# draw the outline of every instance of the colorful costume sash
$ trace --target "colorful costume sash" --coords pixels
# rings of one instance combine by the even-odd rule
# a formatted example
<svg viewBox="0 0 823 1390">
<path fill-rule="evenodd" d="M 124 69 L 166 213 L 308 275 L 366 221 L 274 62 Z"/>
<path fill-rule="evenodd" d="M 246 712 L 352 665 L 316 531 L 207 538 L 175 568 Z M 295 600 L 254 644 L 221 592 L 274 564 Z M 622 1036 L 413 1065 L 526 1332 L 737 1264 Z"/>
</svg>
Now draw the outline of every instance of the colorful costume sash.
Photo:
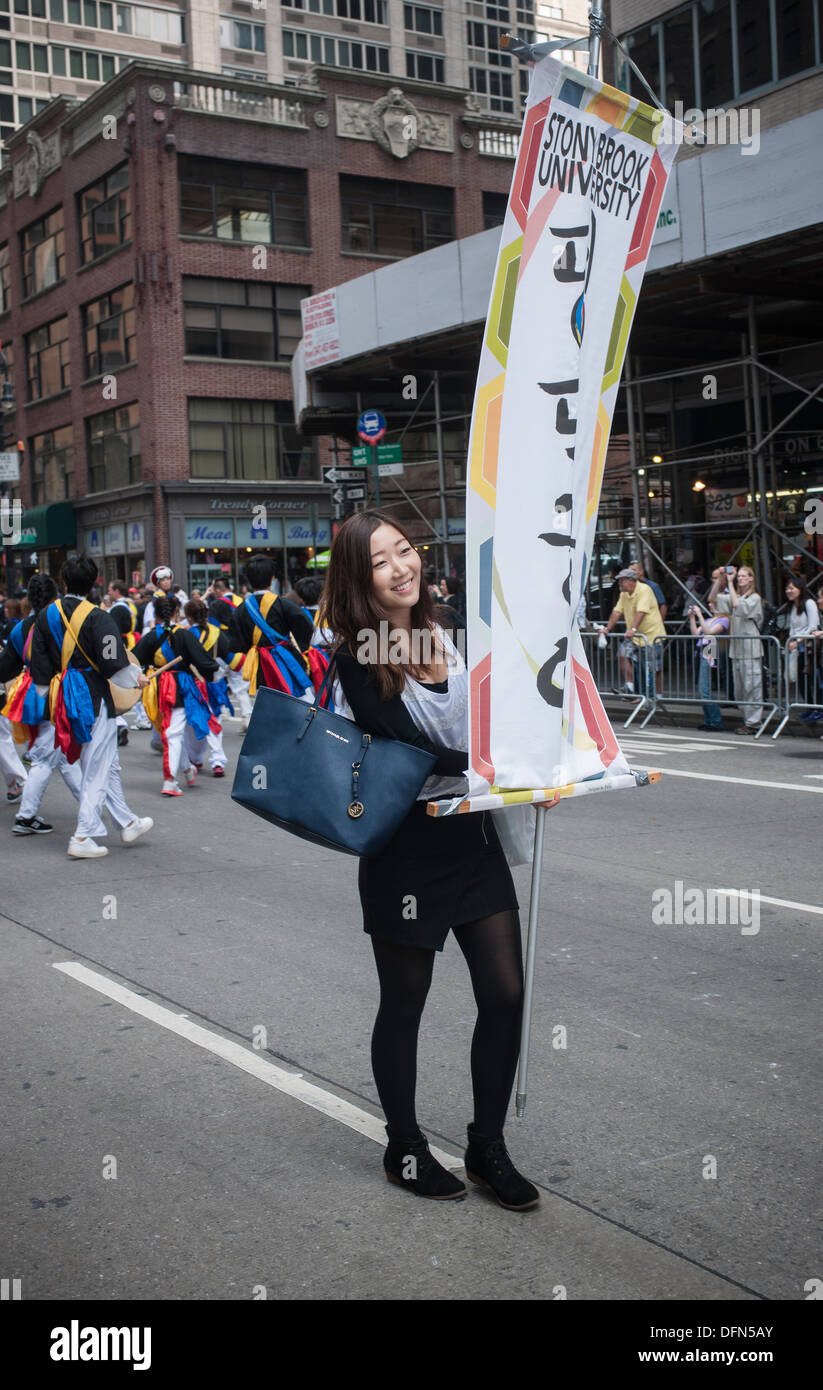
<svg viewBox="0 0 823 1390">
<path fill-rule="evenodd" d="M 268 625 L 266 615 L 277 598 L 270 592 L 264 595 L 261 603 L 252 595 L 246 597 L 245 606 L 254 624 L 253 645 L 246 657 L 242 672 L 243 678 L 249 681 L 251 695 L 255 694 L 260 670 L 267 686 L 291 695 L 300 696 L 313 684 L 290 642 Z M 271 644 L 271 648 L 261 648 L 259 644 L 262 636 L 266 637 Z"/>
<path fill-rule="evenodd" d="M 234 709 L 229 695 L 227 681 L 223 679 L 206 683 L 206 692 L 209 705 L 214 717 L 219 720 L 222 706 L 226 706 L 233 717 Z M 207 652 L 212 652 L 218 641 L 221 631 L 220 625 L 209 621 L 204 629 L 199 624 L 191 626 L 191 630 L 203 646 Z"/>
<path fill-rule="evenodd" d="M 30 657 L 34 625 L 30 625 L 28 635 L 24 638 L 23 633 L 24 619 L 15 625 L 9 636 L 9 642 L 23 663 L 23 670 L 9 683 L 2 712 L 12 723 L 14 742 L 33 744 L 40 723 L 48 718 L 46 699 L 38 694 L 31 678 L 30 667 Z"/>
<path fill-rule="evenodd" d="M 82 672 L 92 670 L 91 666 L 80 668 L 68 665 L 77 642 L 69 626 L 65 625 L 56 600 L 45 609 L 51 635 L 61 652 L 61 673 L 52 678 L 49 691 L 49 705 L 50 717 L 55 726 L 55 747 L 61 748 L 70 764 L 76 762 L 80 755 L 81 745 L 90 741 L 95 715 L 91 694 Z M 79 616 L 78 630 L 93 606 L 84 599 L 72 616 Z"/>
</svg>

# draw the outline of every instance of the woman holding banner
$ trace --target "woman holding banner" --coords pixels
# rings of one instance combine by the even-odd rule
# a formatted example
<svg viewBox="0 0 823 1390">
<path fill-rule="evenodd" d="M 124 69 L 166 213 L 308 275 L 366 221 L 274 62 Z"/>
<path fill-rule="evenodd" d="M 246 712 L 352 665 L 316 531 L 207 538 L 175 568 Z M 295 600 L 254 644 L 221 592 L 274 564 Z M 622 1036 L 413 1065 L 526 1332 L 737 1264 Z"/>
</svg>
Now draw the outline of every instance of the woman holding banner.
<svg viewBox="0 0 823 1390">
<path fill-rule="evenodd" d="M 372 1038 L 372 1066 L 387 1124 L 388 1145 L 383 1162 L 388 1180 L 420 1195 L 441 1200 L 466 1196 L 466 1186 L 434 1159 L 416 1121 L 415 1102 L 418 1029 L 432 977 L 435 955 L 452 929 L 469 967 L 478 1012 L 471 1053 L 474 1112 L 465 1159 L 468 1177 L 479 1186 L 488 1186 L 503 1207 L 520 1211 L 539 1204 L 538 1190 L 515 1169 L 504 1144 L 503 1131 L 519 1053 L 523 979 L 518 905 L 511 874 L 489 813 L 432 818 L 425 813 L 428 798 L 465 791 L 464 773 L 468 766 L 468 678 L 464 661 L 433 616 L 430 591 L 421 581 L 421 559 L 401 526 L 377 511 L 350 516 L 333 542 L 324 600 L 324 617 L 335 638 L 336 673 L 345 699 L 345 708 L 364 731 L 422 747 L 438 756 L 435 768 L 398 832 L 379 855 L 360 860 L 359 886 L 366 933 L 370 934 L 380 983 L 380 1003 Z"/>
</svg>

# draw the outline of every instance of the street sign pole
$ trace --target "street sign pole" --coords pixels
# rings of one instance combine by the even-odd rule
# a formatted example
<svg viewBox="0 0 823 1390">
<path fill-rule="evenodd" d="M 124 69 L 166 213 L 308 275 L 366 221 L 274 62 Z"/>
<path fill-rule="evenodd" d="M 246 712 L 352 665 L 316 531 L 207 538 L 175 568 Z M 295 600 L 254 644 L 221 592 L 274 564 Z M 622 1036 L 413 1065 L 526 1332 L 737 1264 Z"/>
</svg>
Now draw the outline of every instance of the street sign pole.
<svg viewBox="0 0 823 1390">
<path fill-rule="evenodd" d="M 381 509 L 381 500 L 377 445 L 373 444 L 371 447 L 372 465 L 375 488 L 375 499 L 377 511 Z"/>
</svg>

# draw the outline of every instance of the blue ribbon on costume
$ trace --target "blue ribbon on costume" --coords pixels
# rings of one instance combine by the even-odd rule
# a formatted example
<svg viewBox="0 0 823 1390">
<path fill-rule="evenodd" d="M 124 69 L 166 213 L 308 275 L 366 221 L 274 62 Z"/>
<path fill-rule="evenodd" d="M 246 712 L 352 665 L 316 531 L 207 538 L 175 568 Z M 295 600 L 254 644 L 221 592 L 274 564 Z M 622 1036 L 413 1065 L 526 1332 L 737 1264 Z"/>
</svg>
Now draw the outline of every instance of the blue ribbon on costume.
<svg viewBox="0 0 823 1390">
<path fill-rule="evenodd" d="M 90 689 L 82 673 L 92 670 L 90 666 L 79 668 L 68 664 L 62 678 L 62 687 L 65 710 L 75 741 L 79 744 L 88 743 L 91 738 L 92 729 L 96 719 Z M 56 603 L 51 603 L 46 610 L 46 615 L 51 634 L 60 652 L 65 630 L 63 621 L 56 607 Z"/>
<path fill-rule="evenodd" d="M 186 720 L 198 739 L 205 738 L 209 730 L 210 711 L 208 702 L 203 696 L 194 677 L 190 673 L 177 670 L 176 675 L 179 689 L 182 693 Z"/>
<path fill-rule="evenodd" d="M 289 685 L 293 695 L 300 696 L 313 684 L 302 663 L 295 654 L 291 644 L 266 623 L 255 596 L 248 596 L 245 601 L 247 610 L 255 624 L 268 639 L 272 646 L 272 655 L 280 667 L 281 673 Z"/>
</svg>

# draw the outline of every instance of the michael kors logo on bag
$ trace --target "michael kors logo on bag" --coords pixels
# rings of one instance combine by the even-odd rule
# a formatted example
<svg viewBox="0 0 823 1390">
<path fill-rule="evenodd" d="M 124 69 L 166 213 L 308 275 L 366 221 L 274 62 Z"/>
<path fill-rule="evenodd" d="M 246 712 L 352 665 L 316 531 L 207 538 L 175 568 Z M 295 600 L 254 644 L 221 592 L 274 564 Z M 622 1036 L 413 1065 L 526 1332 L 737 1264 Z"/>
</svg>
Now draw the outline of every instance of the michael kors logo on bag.
<svg viewBox="0 0 823 1390">
<path fill-rule="evenodd" d="M 333 730 L 326 729 L 324 732 L 328 735 L 337 739 L 343 742 L 348 743 L 351 741 L 346 738 L 332 731 Z"/>
<path fill-rule="evenodd" d="M 349 816 L 353 818 L 357 818 L 363 814 L 364 807 L 361 801 L 354 801 L 347 807 Z"/>
</svg>

